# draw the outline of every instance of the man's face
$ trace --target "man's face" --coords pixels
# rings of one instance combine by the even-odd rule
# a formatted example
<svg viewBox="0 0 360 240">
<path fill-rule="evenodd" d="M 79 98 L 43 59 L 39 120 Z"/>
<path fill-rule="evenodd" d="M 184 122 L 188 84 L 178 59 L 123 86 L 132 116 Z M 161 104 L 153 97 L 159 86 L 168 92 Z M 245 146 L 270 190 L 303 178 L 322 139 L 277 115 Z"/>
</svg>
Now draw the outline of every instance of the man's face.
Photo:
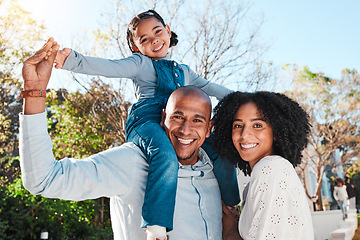
<svg viewBox="0 0 360 240">
<path fill-rule="evenodd" d="M 179 162 L 184 165 L 192 165 L 196 163 L 198 158 L 198 151 L 205 139 L 210 136 L 211 124 L 210 125 L 211 104 L 202 96 L 198 96 L 194 94 L 186 96 L 179 94 L 170 98 L 165 111 L 163 113 L 163 118 L 161 125 L 164 129 L 172 144 L 178 157 Z"/>
</svg>

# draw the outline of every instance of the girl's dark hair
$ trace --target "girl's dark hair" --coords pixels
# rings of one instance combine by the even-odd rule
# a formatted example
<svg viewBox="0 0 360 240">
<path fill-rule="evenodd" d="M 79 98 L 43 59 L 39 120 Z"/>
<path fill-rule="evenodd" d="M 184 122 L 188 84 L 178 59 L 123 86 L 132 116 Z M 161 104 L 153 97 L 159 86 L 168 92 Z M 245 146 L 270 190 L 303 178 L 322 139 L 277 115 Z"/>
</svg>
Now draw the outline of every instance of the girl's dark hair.
<svg viewBox="0 0 360 240">
<path fill-rule="evenodd" d="M 249 163 L 241 158 L 232 141 L 232 127 L 234 117 L 240 107 L 245 104 L 251 102 L 255 104 L 267 123 L 271 126 L 273 132 L 274 140 L 273 145 L 275 154 L 283 157 L 293 164 L 294 167 L 301 162 L 302 155 L 301 152 L 307 145 L 311 126 L 309 122 L 307 113 L 300 107 L 298 103 L 292 100 L 283 94 L 263 91 L 252 93 L 234 92 L 223 98 L 214 109 L 214 125 L 213 148 L 224 158 L 228 159 L 239 167 L 243 171 L 245 175 L 250 175 L 251 171 Z"/>
<path fill-rule="evenodd" d="M 130 49 L 132 53 L 134 53 L 133 46 L 136 46 L 133 40 L 133 34 L 139 24 L 141 20 L 146 19 L 152 18 L 153 17 L 157 19 L 165 27 L 166 25 L 162 17 L 154 10 L 150 9 L 150 10 L 141 13 L 135 16 L 128 25 L 127 32 L 127 42 Z M 178 38 L 177 34 L 172 31 L 171 30 L 170 47 L 175 46 L 177 45 L 178 41 L 177 36 Z"/>
<path fill-rule="evenodd" d="M 335 184 L 337 185 L 339 182 L 343 185 L 345 185 L 345 183 L 344 179 L 343 179 L 339 177 L 335 179 Z"/>
</svg>

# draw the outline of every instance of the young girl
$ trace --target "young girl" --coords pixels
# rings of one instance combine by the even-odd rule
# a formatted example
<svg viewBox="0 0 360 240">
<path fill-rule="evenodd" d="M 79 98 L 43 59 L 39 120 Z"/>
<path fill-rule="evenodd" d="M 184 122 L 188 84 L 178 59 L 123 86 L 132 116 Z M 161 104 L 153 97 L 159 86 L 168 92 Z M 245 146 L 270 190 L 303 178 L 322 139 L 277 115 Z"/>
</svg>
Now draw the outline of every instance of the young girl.
<svg viewBox="0 0 360 240">
<path fill-rule="evenodd" d="M 341 178 L 336 178 L 335 183 L 336 184 L 334 187 L 333 195 L 339 206 L 342 211 L 343 216 L 343 220 L 347 219 L 347 204 L 348 196 L 346 188 L 345 181 Z"/>
<path fill-rule="evenodd" d="M 236 223 L 226 207 L 223 208 L 223 239 L 310 239 L 314 239 L 312 222 L 309 207 L 303 186 L 295 171 L 294 167 L 301 162 L 301 152 L 308 143 L 307 137 L 310 129 L 307 115 L 298 104 L 283 94 L 267 92 L 244 93 L 240 92 L 234 92 L 225 97 L 215 108 L 214 121 L 214 147 L 221 156 L 231 160 L 247 175 L 251 175 L 250 180 L 244 191 L 241 205 L 242 205 L 239 224 Z"/>
<path fill-rule="evenodd" d="M 134 17 L 127 27 L 127 42 L 133 55 L 124 59 L 114 60 L 86 57 L 76 52 L 66 48 L 58 52 L 56 59 L 56 68 L 61 68 L 75 72 L 109 77 L 128 78 L 132 79 L 138 100 L 132 107 L 126 125 L 127 140 L 135 143 L 144 153 L 149 163 L 149 172 L 142 212 L 142 227 L 147 227 L 148 236 L 161 237 L 167 238 L 165 228 L 170 231 L 173 227 L 173 218 L 177 181 L 178 163 L 176 154 L 167 136 L 159 124 L 161 120 L 161 113 L 164 108 L 169 95 L 176 89 L 185 85 L 193 85 L 199 87 L 209 95 L 220 99 L 232 91 L 224 87 L 207 81 L 195 73 L 186 65 L 177 63 L 169 58 L 168 49 L 178 43 L 177 36 L 164 21 L 156 11 L 149 10 Z M 218 180 L 223 200 L 229 206 L 237 204 L 239 200 L 235 169 L 230 162 L 219 160 L 214 161 L 214 171 Z M 204 144 L 203 146 L 211 159 L 214 160 L 219 157 L 208 147 L 211 144 Z M 192 144 L 187 140 L 178 139 L 185 145 Z"/>
</svg>

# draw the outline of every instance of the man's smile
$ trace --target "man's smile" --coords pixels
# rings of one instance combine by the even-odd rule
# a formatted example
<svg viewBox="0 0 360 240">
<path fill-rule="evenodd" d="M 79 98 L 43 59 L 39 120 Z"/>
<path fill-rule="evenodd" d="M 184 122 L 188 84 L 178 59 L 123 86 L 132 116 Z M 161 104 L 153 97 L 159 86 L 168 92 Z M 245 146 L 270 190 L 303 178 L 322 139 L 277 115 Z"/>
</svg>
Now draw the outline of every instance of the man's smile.
<svg viewBox="0 0 360 240">
<path fill-rule="evenodd" d="M 189 145 L 195 141 L 195 139 L 191 138 L 193 139 L 186 139 L 174 136 L 176 137 L 176 138 L 180 143 L 185 145 Z"/>
</svg>

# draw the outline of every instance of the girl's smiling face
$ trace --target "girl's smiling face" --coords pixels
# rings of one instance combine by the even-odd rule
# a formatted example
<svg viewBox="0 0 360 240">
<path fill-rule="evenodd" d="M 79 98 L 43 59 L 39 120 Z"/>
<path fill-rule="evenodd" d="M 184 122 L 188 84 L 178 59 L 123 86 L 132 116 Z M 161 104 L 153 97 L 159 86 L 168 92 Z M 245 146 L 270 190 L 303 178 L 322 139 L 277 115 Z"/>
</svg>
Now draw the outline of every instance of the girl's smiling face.
<svg viewBox="0 0 360 240">
<path fill-rule="evenodd" d="M 253 169 L 254 165 L 266 156 L 272 155 L 274 151 L 273 148 L 273 132 L 271 126 L 265 120 L 255 104 L 256 103 L 251 102 L 243 104 L 238 110 L 234 117 L 232 129 L 232 137 L 233 143 L 241 158 L 245 161 L 249 162 L 251 169 Z"/>
<path fill-rule="evenodd" d="M 133 46 L 133 50 L 147 56 L 151 58 L 161 58 L 165 56 L 168 52 L 170 45 L 170 41 L 171 33 L 169 25 L 164 25 L 154 17 L 149 18 L 141 20 L 137 27 L 133 33 L 133 40 L 136 46 Z"/>
</svg>

